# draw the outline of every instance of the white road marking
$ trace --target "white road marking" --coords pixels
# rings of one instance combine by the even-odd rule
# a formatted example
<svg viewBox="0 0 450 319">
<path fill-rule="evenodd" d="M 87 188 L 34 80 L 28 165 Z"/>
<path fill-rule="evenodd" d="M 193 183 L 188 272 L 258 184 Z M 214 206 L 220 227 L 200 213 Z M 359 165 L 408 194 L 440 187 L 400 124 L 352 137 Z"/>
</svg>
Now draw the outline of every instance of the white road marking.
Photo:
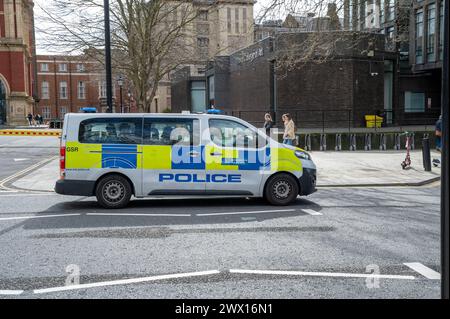
<svg viewBox="0 0 450 319">
<path fill-rule="evenodd" d="M 405 265 L 423 276 L 429 279 L 438 280 L 436 279 L 441 279 L 441 274 L 430 268 L 422 264 L 417 262 L 412 262 L 414 263 L 404 263 L 404 265 Z"/>
<path fill-rule="evenodd" d="M 14 161 L 16 162 L 21 161 L 25 161 L 30 159 L 27 158 L 15 158 Z"/>
<path fill-rule="evenodd" d="M 194 215 L 198 216 L 215 216 L 224 215 L 251 214 L 267 213 L 282 212 L 294 212 L 297 210 L 293 209 L 284 209 L 282 210 L 271 210 L 257 211 L 253 211 L 233 212 L 215 213 L 197 214 Z"/>
<path fill-rule="evenodd" d="M 135 216 L 140 217 L 138 216 L 143 216 L 148 217 L 146 216 L 159 217 L 191 217 L 191 214 L 145 214 L 121 213 L 88 213 L 85 215 L 96 216 Z"/>
<path fill-rule="evenodd" d="M 43 215 L 41 216 L 37 215 L 32 216 L 28 216 L 12 217 L 0 218 L 0 221 L 11 220 L 30 219 L 44 218 L 61 217 L 78 216 L 82 215 L 78 213 L 75 214 L 68 214 L 50 215 Z"/>
<path fill-rule="evenodd" d="M 323 215 L 322 213 L 315 211 L 311 209 L 302 209 L 302 211 L 310 215 L 316 216 L 317 215 Z"/>
<path fill-rule="evenodd" d="M 317 272 L 294 271 L 272 270 L 254 270 L 234 269 L 230 269 L 230 273 L 253 274 L 276 275 L 304 276 L 332 277 L 339 277 L 362 278 L 372 278 L 395 279 L 399 279 L 412 280 L 416 278 L 414 276 L 396 275 L 371 274 L 346 273 Z"/>
<path fill-rule="evenodd" d="M 55 159 L 59 157 L 58 156 L 54 156 L 50 158 L 48 158 L 28 167 L 12 175 L 7 177 L 4 179 L 0 181 L 0 189 L 13 191 L 15 190 L 4 185 L 6 184 L 6 183 L 27 173 L 32 171 L 42 165 L 49 163 Z"/>
<path fill-rule="evenodd" d="M 21 290 L 0 290 L 0 295 L 19 295 L 23 293 L 25 291 Z"/>
<path fill-rule="evenodd" d="M 146 277 L 108 281 L 92 283 L 66 286 L 57 287 L 32 290 L 36 294 L 55 292 L 71 290 L 84 289 L 88 288 L 109 286 L 118 285 L 123 285 L 127 284 L 138 283 L 161 280 L 181 278 L 212 275 L 221 273 L 217 270 L 211 270 L 209 271 L 205 271 L 186 273 L 163 275 Z"/>
<path fill-rule="evenodd" d="M 50 192 L 42 192 L 36 191 L 36 193 L 22 193 L 19 191 L 0 191 L 0 197 L 22 197 L 27 196 L 25 197 L 34 196 L 54 196 L 55 194 L 56 193 Z"/>
</svg>

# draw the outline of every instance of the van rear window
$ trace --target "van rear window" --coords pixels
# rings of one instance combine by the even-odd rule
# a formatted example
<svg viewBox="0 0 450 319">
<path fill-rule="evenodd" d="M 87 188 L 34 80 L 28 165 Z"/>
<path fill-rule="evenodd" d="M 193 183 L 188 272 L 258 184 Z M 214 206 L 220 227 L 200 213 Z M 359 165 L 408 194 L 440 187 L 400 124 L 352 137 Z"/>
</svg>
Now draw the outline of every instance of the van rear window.
<svg viewBox="0 0 450 319">
<path fill-rule="evenodd" d="M 85 120 L 80 123 L 78 139 L 79 138 L 79 143 L 113 144 L 142 144 L 142 118 L 94 118 L 92 119 Z"/>
</svg>

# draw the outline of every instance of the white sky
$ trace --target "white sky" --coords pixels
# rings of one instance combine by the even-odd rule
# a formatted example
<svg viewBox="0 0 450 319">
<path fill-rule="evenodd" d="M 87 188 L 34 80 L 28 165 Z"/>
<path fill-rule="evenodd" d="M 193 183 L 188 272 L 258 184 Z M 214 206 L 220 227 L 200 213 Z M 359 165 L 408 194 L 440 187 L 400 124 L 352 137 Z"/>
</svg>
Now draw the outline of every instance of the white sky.
<svg viewBox="0 0 450 319">
<path fill-rule="evenodd" d="M 38 29 L 45 29 L 45 23 L 43 19 L 46 15 L 41 8 L 47 9 L 52 6 L 52 0 L 34 0 L 35 5 L 34 9 L 36 30 L 36 46 L 38 54 L 55 54 L 58 52 L 53 52 L 47 48 L 43 47 L 42 43 L 43 35 Z M 255 19 L 262 7 L 266 4 L 273 3 L 271 2 L 275 0 L 257 0 L 254 6 L 254 13 Z M 303 5 L 320 3 L 326 6 L 327 0 L 302 0 L 294 2 L 297 4 Z M 279 2 L 286 5 L 282 11 L 288 10 L 289 0 L 285 1 L 279 0 Z M 278 12 L 277 11 L 277 16 L 281 15 L 282 19 L 287 14 Z M 293 8 L 292 10 L 297 10 L 297 8 Z M 329 0 L 331 1 L 335 1 L 337 0 Z"/>
</svg>

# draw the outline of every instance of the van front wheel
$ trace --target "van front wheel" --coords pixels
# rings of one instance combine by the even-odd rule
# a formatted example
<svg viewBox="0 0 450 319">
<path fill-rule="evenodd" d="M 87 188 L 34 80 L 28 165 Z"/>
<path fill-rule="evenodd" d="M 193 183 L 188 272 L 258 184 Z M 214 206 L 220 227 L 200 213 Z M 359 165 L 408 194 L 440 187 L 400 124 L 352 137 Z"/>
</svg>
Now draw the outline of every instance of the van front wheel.
<svg viewBox="0 0 450 319">
<path fill-rule="evenodd" d="M 291 203 L 296 199 L 299 192 L 299 187 L 297 182 L 293 176 L 284 173 L 280 173 L 270 178 L 266 185 L 264 195 L 266 199 L 270 204 L 280 206 L 287 205 Z"/>
<path fill-rule="evenodd" d="M 100 180 L 97 185 L 96 190 L 96 195 L 98 203 L 105 208 L 123 208 L 129 203 L 131 196 L 132 191 L 131 186 L 128 180 L 122 176 L 118 175 L 108 175 Z"/>
</svg>

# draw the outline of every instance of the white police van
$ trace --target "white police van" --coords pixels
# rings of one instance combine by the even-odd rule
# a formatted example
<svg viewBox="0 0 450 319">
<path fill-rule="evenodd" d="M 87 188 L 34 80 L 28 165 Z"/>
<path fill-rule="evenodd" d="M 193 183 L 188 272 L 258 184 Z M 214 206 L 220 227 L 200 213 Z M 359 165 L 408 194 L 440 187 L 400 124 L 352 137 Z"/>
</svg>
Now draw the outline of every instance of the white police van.
<svg viewBox="0 0 450 319">
<path fill-rule="evenodd" d="M 308 153 L 299 148 L 282 144 L 269 137 L 252 125 L 238 118 L 222 115 L 198 114 L 109 114 L 69 113 L 65 115 L 61 139 L 60 156 L 60 180 L 56 181 L 55 191 L 60 194 L 69 195 L 96 196 L 99 203 L 105 208 L 121 208 L 126 206 L 133 195 L 137 198 L 175 196 L 208 196 L 213 195 L 226 196 L 263 197 L 272 205 L 289 205 L 300 195 L 308 195 L 316 191 L 316 167 Z"/>
</svg>

